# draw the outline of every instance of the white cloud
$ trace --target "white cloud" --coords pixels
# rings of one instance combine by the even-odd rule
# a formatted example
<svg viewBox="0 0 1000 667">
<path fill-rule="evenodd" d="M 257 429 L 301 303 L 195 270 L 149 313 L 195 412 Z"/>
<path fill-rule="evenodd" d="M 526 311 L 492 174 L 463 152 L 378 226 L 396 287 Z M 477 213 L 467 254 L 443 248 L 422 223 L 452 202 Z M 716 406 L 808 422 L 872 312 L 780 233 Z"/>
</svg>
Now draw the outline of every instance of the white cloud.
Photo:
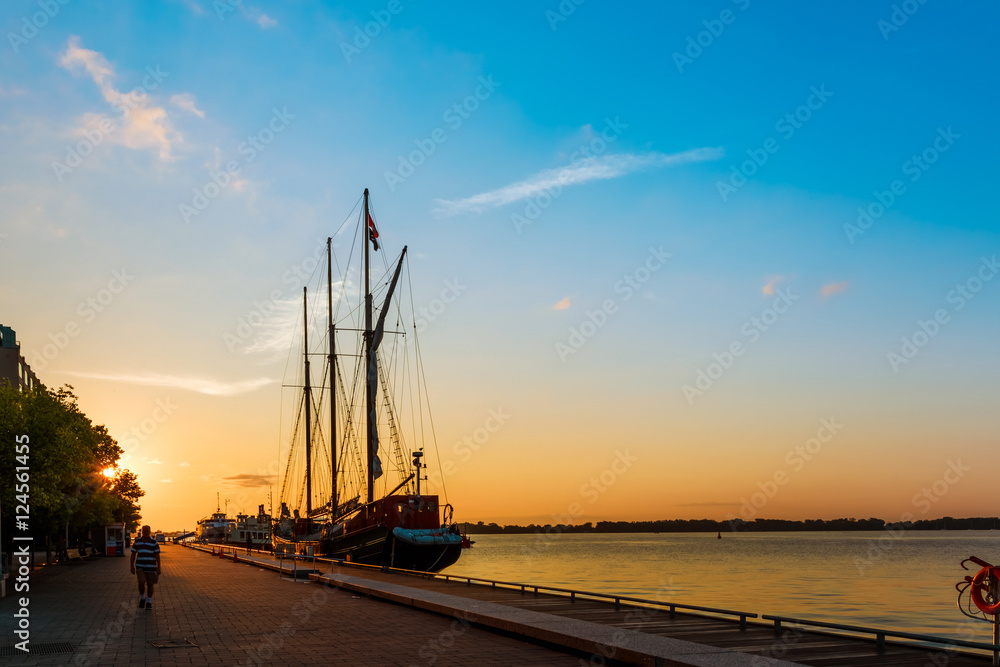
<svg viewBox="0 0 1000 667">
<path fill-rule="evenodd" d="M 553 306 L 553 310 L 562 310 L 567 309 L 571 306 L 571 301 L 569 295 Z"/>
<path fill-rule="evenodd" d="M 261 13 L 256 20 L 258 24 L 262 29 L 266 29 L 275 27 L 279 24 L 276 20 L 263 13 Z"/>
<path fill-rule="evenodd" d="M 198 109 L 193 95 L 191 93 L 175 94 L 170 99 L 171 104 L 181 109 L 189 112 L 203 119 L 205 118 L 205 114 L 203 110 Z"/>
<path fill-rule="evenodd" d="M 171 483 L 173 482 L 172 478 L 167 478 L 159 480 L 162 483 Z"/>
<path fill-rule="evenodd" d="M 148 463 L 158 465 L 162 465 L 163 462 L 157 459 L 152 459 L 154 460 L 148 461 Z"/>
<path fill-rule="evenodd" d="M 183 142 L 182 137 L 174 130 L 165 109 L 152 104 L 147 90 L 139 89 L 122 94 L 114 85 L 115 72 L 102 53 L 82 48 L 79 36 L 71 36 L 67 43 L 67 48 L 60 58 L 60 65 L 70 71 L 83 70 L 99 88 L 105 101 L 121 113 L 115 117 L 102 113 L 84 113 L 76 133 L 80 135 L 97 132 L 111 143 L 118 143 L 134 149 L 157 148 L 161 160 L 172 160 L 172 149 L 174 144 Z M 157 83 L 149 83 L 151 89 L 159 84 L 159 76 L 149 78 Z M 112 130 L 106 130 L 110 121 Z"/>
<path fill-rule="evenodd" d="M 644 169 L 677 165 L 719 159 L 724 154 L 721 148 L 702 148 L 675 154 L 650 153 L 642 154 L 621 154 L 590 157 L 578 160 L 566 166 L 540 172 L 523 181 L 516 182 L 498 189 L 457 200 L 435 200 L 439 212 L 449 215 L 470 211 L 481 212 L 487 208 L 500 206 L 532 197 L 554 188 L 600 180 L 616 178 Z"/>
<path fill-rule="evenodd" d="M 170 376 L 151 373 L 139 374 L 122 374 L 100 373 L 66 372 L 72 376 L 147 386 L 177 388 L 215 396 L 232 396 L 253 391 L 275 381 L 269 378 L 257 378 L 240 382 L 226 383 L 202 378 Z"/>
<path fill-rule="evenodd" d="M 180 468 L 181 467 L 190 467 L 190 463 L 186 461 L 179 463 Z"/>
</svg>

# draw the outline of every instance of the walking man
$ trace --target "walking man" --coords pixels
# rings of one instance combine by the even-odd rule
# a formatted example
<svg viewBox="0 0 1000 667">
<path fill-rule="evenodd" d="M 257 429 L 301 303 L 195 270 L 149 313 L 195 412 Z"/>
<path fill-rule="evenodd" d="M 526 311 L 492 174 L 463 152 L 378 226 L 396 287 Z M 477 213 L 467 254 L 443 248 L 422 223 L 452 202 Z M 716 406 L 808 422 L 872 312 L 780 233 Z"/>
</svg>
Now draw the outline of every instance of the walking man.
<svg viewBox="0 0 1000 667">
<path fill-rule="evenodd" d="M 160 571 L 160 549 L 158 544 L 151 536 L 150 526 L 146 525 L 142 529 L 142 535 L 133 542 L 131 549 L 131 560 L 130 565 L 131 573 L 137 576 L 140 598 L 138 607 L 151 610 L 152 606 L 154 587 L 157 582 Z M 148 585 L 148 595 L 145 593 Z"/>
<path fill-rule="evenodd" d="M 253 543 L 251 535 L 248 531 L 246 539 L 246 545 L 247 555 L 251 555 Z"/>
</svg>

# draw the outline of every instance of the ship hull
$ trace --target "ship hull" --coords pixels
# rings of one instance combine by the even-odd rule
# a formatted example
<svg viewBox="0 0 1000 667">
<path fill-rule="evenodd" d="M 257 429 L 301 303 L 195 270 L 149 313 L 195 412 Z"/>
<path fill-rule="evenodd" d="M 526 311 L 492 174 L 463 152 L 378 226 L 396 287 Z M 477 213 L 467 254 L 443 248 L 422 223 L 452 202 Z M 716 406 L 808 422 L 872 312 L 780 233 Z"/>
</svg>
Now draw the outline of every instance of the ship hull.
<svg viewBox="0 0 1000 667">
<path fill-rule="evenodd" d="M 320 541 L 320 553 L 326 557 L 364 564 L 427 572 L 436 572 L 455 563 L 461 554 L 461 544 L 413 544 L 396 536 L 388 526 L 383 524 L 365 528 L 340 537 Z"/>
<path fill-rule="evenodd" d="M 203 530 L 197 531 L 196 535 L 198 540 L 207 543 L 213 543 L 220 544 L 226 542 L 226 538 L 225 529 L 221 527 L 211 527 Z"/>
</svg>

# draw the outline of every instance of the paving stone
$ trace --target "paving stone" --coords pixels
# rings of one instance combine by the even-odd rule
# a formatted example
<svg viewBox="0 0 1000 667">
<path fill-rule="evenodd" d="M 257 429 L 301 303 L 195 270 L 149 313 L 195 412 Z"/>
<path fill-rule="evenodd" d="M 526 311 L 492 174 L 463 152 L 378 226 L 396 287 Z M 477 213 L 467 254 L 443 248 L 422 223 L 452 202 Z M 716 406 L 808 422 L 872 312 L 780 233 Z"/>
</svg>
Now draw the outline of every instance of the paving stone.
<svg viewBox="0 0 1000 667">
<path fill-rule="evenodd" d="M 32 573 L 29 610 L 32 646 L 66 641 L 77 647 L 74 654 L 27 655 L 0 659 L 1 665 L 124 665 L 143 664 L 161 666 L 282 664 L 287 665 L 341 664 L 352 665 L 580 665 L 579 657 L 463 624 L 458 620 L 363 597 L 308 581 L 293 581 L 263 569 L 216 558 L 177 546 L 165 545 L 162 552 L 163 573 L 154 593 L 154 608 L 150 611 L 137 609 L 138 592 L 126 558 L 100 558 L 81 563 L 45 567 Z M 0 645 L 14 644 L 16 597 L 0 599 Z M 187 639 L 197 646 L 178 648 L 154 648 L 150 642 Z"/>
</svg>

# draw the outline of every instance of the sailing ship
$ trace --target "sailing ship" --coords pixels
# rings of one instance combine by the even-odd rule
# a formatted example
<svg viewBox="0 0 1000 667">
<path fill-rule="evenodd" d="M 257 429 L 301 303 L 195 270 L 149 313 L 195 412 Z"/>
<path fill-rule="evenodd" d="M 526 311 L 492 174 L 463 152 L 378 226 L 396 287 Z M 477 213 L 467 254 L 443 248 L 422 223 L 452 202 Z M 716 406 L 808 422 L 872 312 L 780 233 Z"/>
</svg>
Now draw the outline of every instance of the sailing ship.
<svg viewBox="0 0 1000 667">
<path fill-rule="evenodd" d="M 419 357 L 419 345 L 407 345 L 406 336 L 416 337 L 416 325 L 408 326 L 398 287 L 407 252 L 405 245 L 392 266 L 385 262 L 385 279 L 377 278 L 377 294 L 372 294 L 372 251 L 384 256 L 366 188 L 355 234 L 363 245 L 359 260 L 360 292 L 353 306 L 347 288 L 353 278 L 349 260 L 338 286 L 335 314 L 332 238 L 327 239 L 326 293 L 327 327 L 324 352 L 314 353 L 309 346 L 309 309 L 308 286 L 303 288 L 303 314 L 302 379 L 295 412 L 293 440 L 282 485 L 280 510 L 271 533 L 276 551 L 291 551 L 368 564 L 420 571 L 438 571 L 458 561 L 463 543 L 450 504 L 441 504 L 438 494 L 421 491 L 421 481 L 426 481 L 423 443 L 417 443 L 417 423 L 413 429 L 413 441 L 407 442 L 397 406 L 421 393 L 423 370 Z M 310 356 L 326 356 L 325 381 L 313 390 Z M 356 341 L 352 350 L 338 350 L 338 343 L 345 335 Z M 425 398 L 419 397 L 419 419 L 430 421 Z M 330 469 L 321 474 L 316 459 L 325 457 Z M 383 470 L 382 456 L 391 452 L 391 470 Z M 387 441 L 380 439 L 380 428 L 389 434 Z M 354 372 L 345 381 L 352 358 Z M 422 435 L 426 423 L 420 420 L 419 429 Z M 382 299 L 376 310 L 375 297 Z M 386 324 L 390 314 L 395 323 Z M 325 438 L 322 424 L 328 425 Z"/>
</svg>

